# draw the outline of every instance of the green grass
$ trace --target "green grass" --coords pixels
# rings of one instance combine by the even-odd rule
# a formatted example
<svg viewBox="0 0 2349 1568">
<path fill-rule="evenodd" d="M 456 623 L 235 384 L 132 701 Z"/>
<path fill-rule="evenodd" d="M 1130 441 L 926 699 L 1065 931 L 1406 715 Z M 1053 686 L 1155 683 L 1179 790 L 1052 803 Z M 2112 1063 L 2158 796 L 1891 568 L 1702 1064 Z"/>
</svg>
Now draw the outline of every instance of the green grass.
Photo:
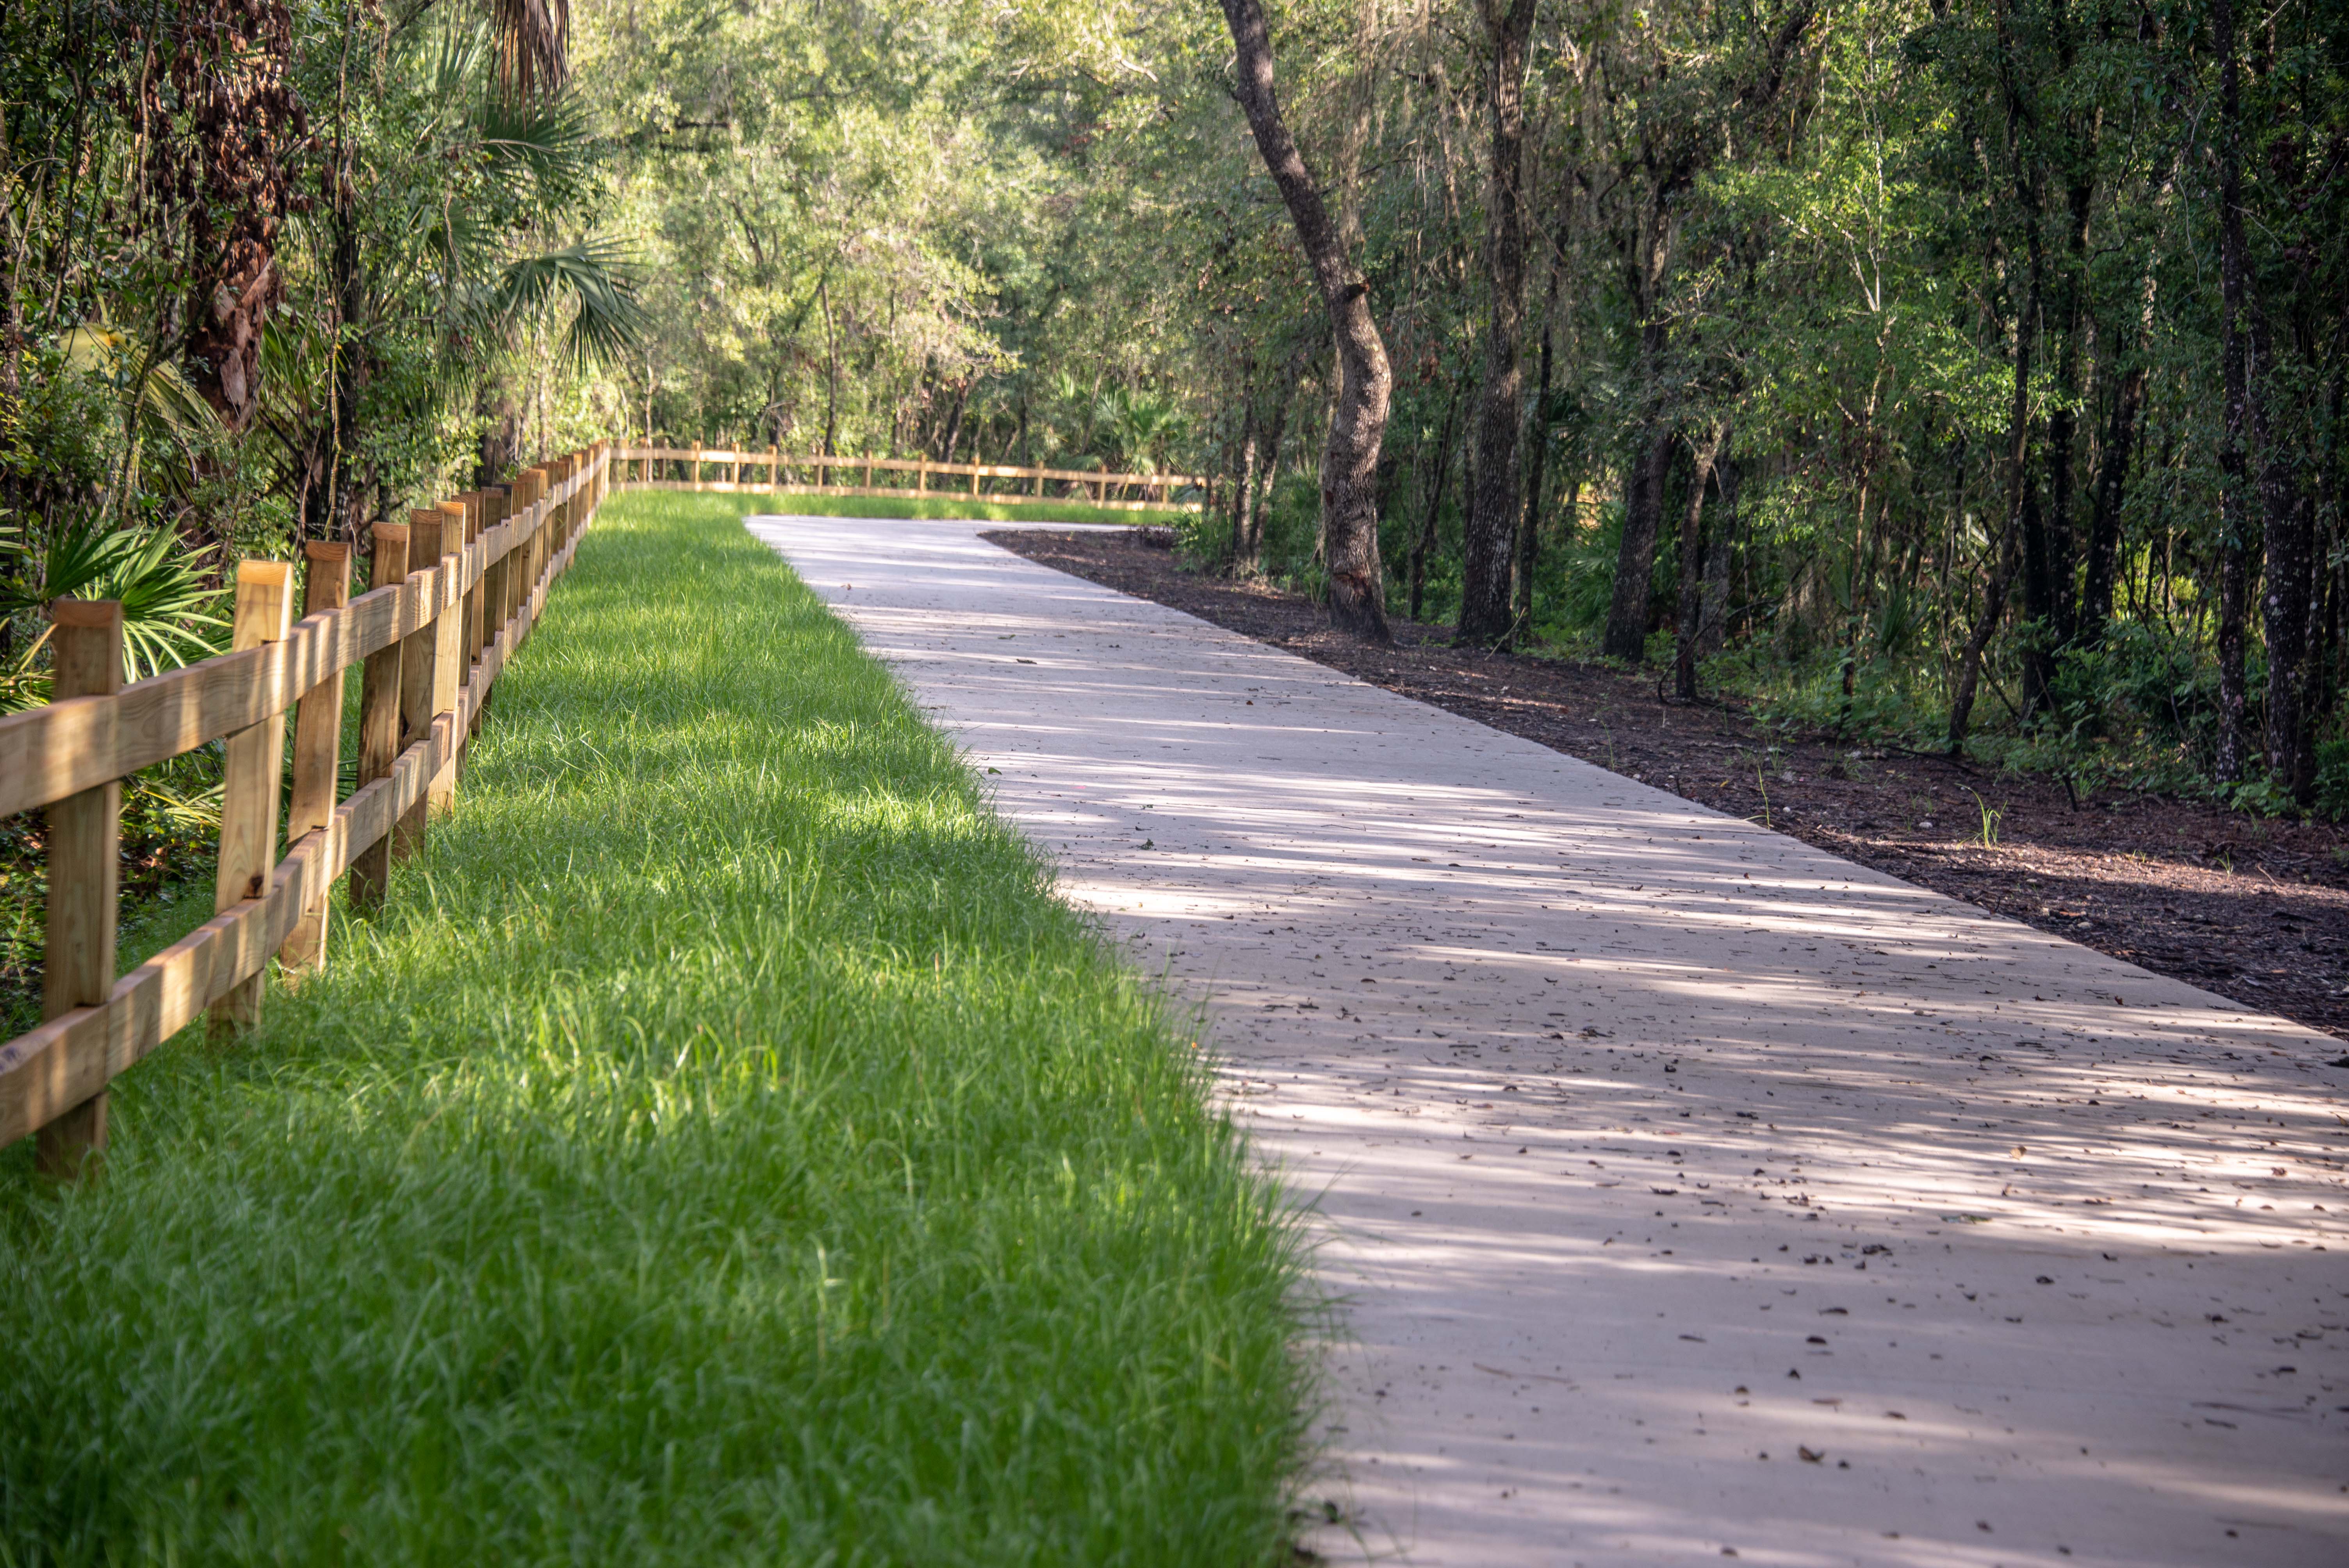
<svg viewBox="0 0 2349 1568">
<path fill-rule="evenodd" d="M 217 1051 L 184 1037 L 117 1082 L 114 1144 L 101 1177 L 59 1191 L 35 1178 L 23 1143 L 0 1162 L 0 1563 L 1216 1564 L 1273 1562 L 1307 1444 L 1299 1231 L 1205 1098 L 1198 1060 L 1160 999 L 1050 896 L 1047 872 L 852 635 L 737 521 L 749 498 L 647 493 L 612 501 L 492 706 L 460 801 L 373 923 L 337 922 L 329 972 L 272 995 L 257 1037 Z"/>
<path fill-rule="evenodd" d="M 1012 504 L 949 497 L 904 498 L 785 494 L 744 496 L 746 511 L 792 515 L 887 519 L 956 519 L 1149 525 L 1172 525 L 1197 517 L 1196 508 L 1153 508 L 1147 511 L 1124 511 L 1076 502 L 1051 501 Z"/>
</svg>

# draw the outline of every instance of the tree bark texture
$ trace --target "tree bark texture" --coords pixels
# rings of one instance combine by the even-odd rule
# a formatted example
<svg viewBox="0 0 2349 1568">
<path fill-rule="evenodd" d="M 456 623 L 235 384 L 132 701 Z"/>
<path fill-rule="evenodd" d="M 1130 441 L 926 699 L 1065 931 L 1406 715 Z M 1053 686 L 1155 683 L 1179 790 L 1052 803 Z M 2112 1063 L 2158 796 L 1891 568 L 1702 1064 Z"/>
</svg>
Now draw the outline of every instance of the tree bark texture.
<svg viewBox="0 0 2349 1568">
<path fill-rule="evenodd" d="M 1636 661 L 1643 658 L 1650 611 L 1651 583 L 1667 476 L 1677 437 L 1669 423 L 1653 426 L 1636 460 L 1625 500 L 1624 517 L 1609 615 L 1601 649 L 1609 656 Z"/>
<path fill-rule="evenodd" d="M 2214 45 L 2221 58 L 2219 124 L 2221 335 L 2224 398 L 2219 455 L 2221 486 L 2218 733 L 2213 772 L 2220 782 L 2236 782 L 2243 777 L 2246 705 L 2245 642 L 2250 500 L 2245 439 L 2249 391 L 2245 311 L 2247 279 L 2241 201 L 2240 93 L 2234 0 L 2213 0 Z"/>
<path fill-rule="evenodd" d="M 1511 561 L 1521 513 L 1520 467 L 1524 394 L 1521 358 L 1526 237 L 1524 218 L 1524 83 L 1535 0 L 1478 0 L 1486 45 L 1486 93 L 1490 129 L 1485 246 L 1489 306 L 1476 425 L 1476 457 L 1464 538 L 1463 592 L 1456 637 L 1462 644 L 1497 644 L 1507 637 L 1514 623 L 1511 603 Z"/>
<path fill-rule="evenodd" d="M 2262 626 L 2267 655 L 2265 704 L 2267 769 L 2272 782 L 2304 803 L 2313 798 L 2315 775 L 2312 716 L 2305 702 L 2312 628 L 2314 516 L 2301 484 L 2297 454 L 2273 427 L 2264 392 L 2271 358 L 2266 322 L 2254 300 L 2251 312 L 2249 414 L 2252 436 L 2261 458 L 2259 484 L 2263 513 Z"/>
<path fill-rule="evenodd" d="M 2074 449 L 2077 432 L 2076 403 L 2080 379 L 2081 342 L 2086 322 L 2083 306 L 2087 263 L 2085 249 L 2094 184 L 2084 180 L 2074 183 L 2068 192 L 2066 245 L 2059 282 L 2057 310 L 2063 329 L 2056 366 L 2057 396 L 2050 409 L 2047 449 L 2048 522 L 2045 534 L 2050 582 L 2050 642 L 2048 676 L 2052 681 L 2054 650 L 2072 645 L 2077 634 L 2077 605 L 2075 594 L 2075 531 L 2074 525 Z"/>
<path fill-rule="evenodd" d="M 2022 551 L 2023 613 L 2027 622 L 2023 656 L 2023 711 L 2025 720 L 2037 718 L 2046 704 L 2055 667 L 2054 650 L 2058 639 L 2057 565 L 2042 504 L 2039 480 L 2031 461 L 2032 425 L 2026 389 L 2021 385 L 2025 361 L 2023 332 L 2036 333 L 2044 294 L 2044 253 L 2035 202 L 2026 202 L 2027 297 L 2017 328 L 2017 415 L 2011 432 L 2014 456 L 2012 474 Z M 2041 459 L 2052 468 L 2052 453 Z"/>
<path fill-rule="evenodd" d="M 1703 525 L 1704 499 L 1726 432 L 1717 429 L 1704 437 L 1695 448 L 1693 468 L 1679 539 L 1679 583 L 1675 646 L 1676 695 L 1681 701 L 1694 702 L 1699 696 L 1697 676 L 1698 648 L 1703 609 L 1705 542 Z"/>
<path fill-rule="evenodd" d="M 2150 299 L 2148 294 L 2145 321 L 2136 339 L 2134 362 L 2122 373 L 2093 500 L 2085 581 L 2080 608 L 2078 642 L 2085 647 L 2100 647 L 2105 641 L 2113 607 L 2123 511 L 2130 466 L 2140 425 L 2148 375 L 2146 358 L 2150 347 Z"/>
<path fill-rule="evenodd" d="M 1434 448 L 1434 474 L 1426 497 L 1421 526 L 1410 553 L 1408 581 L 1408 617 L 1416 622 L 1422 614 L 1427 560 L 1437 547 L 1441 509 L 1451 466 L 1453 433 L 1460 399 L 1457 386 L 1447 403 L 1445 419 Z"/>
<path fill-rule="evenodd" d="M 1392 370 L 1368 301 L 1367 286 L 1355 272 L 1309 168 L 1279 110 L 1266 20 L 1258 0 L 1221 0 L 1235 46 L 1236 89 L 1258 148 L 1286 205 L 1320 291 L 1339 349 L 1340 384 L 1320 468 L 1322 550 L 1330 587 L 1331 619 L 1342 630 L 1374 642 L 1390 642 L 1379 550 L 1375 481 L 1392 394 Z"/>
<path fill-rule="evenodd" d="M 1519 522 L 1515 578 L 1515 624 L 1521 629 L 1530 627 L 1534 608 L 1534 583 L 1539 549 L 1539 532 L 1547 455 L 1551 438 L 1549 400 L 1553 379 L 1554 330 L 1559 269 L 1553 267 L 1546 302 L 1537 387 L 1530 411 L 1525 498 Z"/>
</svg>

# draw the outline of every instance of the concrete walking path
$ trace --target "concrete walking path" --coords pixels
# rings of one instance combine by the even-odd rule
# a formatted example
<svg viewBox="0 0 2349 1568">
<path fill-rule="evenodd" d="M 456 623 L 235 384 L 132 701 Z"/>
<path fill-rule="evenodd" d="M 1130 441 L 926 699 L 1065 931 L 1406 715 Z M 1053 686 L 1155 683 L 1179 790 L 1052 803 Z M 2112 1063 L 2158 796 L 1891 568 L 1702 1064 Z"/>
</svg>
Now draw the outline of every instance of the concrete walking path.
<svg viewBox="0 0 2349 1568">
<path fill-rule="evenodd" d="M 990 779 L 1000 809 L 1058 861 L 1061 889 L 1208 1007 L 1235 1112 L 1319 1218 L 1323 1279 L 1345 1299 L 1344 1334 L 1328 1347 L 1330 1512 L 1307 1540 L 1323 1555 L 1462 1568 L 1712 1562 L 1961 1565 L 2349 1563 L 2349 1079 L 2343 1044 L 1155 605 L 1022 561 L 976 537 L 999 524 L 757 518 L 750 525 L 843 614 Z"/>
</svg>

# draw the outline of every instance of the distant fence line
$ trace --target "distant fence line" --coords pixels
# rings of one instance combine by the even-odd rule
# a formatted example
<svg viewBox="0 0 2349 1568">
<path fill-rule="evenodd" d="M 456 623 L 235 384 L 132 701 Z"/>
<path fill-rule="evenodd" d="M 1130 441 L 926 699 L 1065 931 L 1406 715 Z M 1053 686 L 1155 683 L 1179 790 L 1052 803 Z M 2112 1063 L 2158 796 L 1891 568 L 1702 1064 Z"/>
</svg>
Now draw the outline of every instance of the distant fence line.
<svg viewBox="0 0 2349 1568">
<path fill-rule="evenodd" d="M 423 848 L 429 819 L 452 806 L 467 745 L 502 666 L 526 639 L 608 487 L 610 449 L 602 443 L 523 472 L 512 484 L 468 493 L 374 530 L 372 592 L 349 599 L 350 546 L 308 543 L 303 617 L 293 618 L 294 562 L 248 560 L 237 568 L 232 652 L 123 686 L 121 604 L 59 600 L 52 606 L 53 701 L 0 720 L 0 817 L 47 807 L 48 895 L 42 1026 L 0 1045 L 0 1147 L 38 1132 L 41 1168 L 69 1176 L 105 1144 L 107 1083 L 208 1010 L 215 1036 L 241 1034 L 258 1024 L 268 959 L 297 973 L 325 963 L 328 892 L 347 870 L 354 908 L 379 905 L 392 865 Z M 121 778 L 219 739 L 226 744 L 215 918 L 119 978 L 115 977 Z M 346 669 L 363 665 L 357 772 L 354 792 L 338 803 Z M 290 793 L 285 787 L 285 717 L 295 714 Z"/>
<path fill-rule="evenodd" d="M 1123 473 L 848 456 L 657 446 L 613 446 L 614 488 L 783 494 L 815 494 L 889 498 L 963 496 L 988 502 L 1033 505 L 1081 498 L 1085 504 L 1117 510 L 1165 510 L 1174 491 L 1185 489 L 1206 490 L 1206 480 L 1189 475 Z M 875 474 L 912 475 L 912 484 L 875 485 Z M 968 488 L 932 489 L 932 476 L 968 480 Z M 838 483 L 830 477 L 843 470 L 857 476 L 859 483 Z M 714 467 L 727 470 L 723 479 L 706 479 L 702 470 Z M 764 479 L 745 480 L 744 469 L 762 470 Z M 1063 487 L 1061 496 L 1045 494 L 1048 483 Z M 813 476 L 802 482 L 786 478 L 794 471 Z M 1122 499 L 1127 491 L 1140 491 L 1140 500 Z M 1026 484 L 1027 492 L 999 487 Z"/>
</svg>

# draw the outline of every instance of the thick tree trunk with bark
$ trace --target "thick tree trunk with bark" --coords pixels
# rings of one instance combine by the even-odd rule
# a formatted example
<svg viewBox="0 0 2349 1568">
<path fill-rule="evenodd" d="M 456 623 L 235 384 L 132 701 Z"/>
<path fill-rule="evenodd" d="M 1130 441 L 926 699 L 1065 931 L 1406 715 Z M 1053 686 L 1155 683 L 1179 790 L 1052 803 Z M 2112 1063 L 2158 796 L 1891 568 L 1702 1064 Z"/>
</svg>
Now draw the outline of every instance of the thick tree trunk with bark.
<svg viewBox="0 0 2349 1568">
<path fill-rule="evenodd" d="M 2215 46 L 2221 58 L 2219 124 L 2221 335 L 2224 400 L 2219 455 L 2221 486 L 2218 736 L 2213 774 L 2223 783 L 2243 778 L 2246 706 L 2245 641 L 2250 508 L 2245 438 L 2250 392 L 2245 334 L 2246 259 L 2241 205 L 2240 95 L 2234 0 L 2215 0 L 2212 11 Z"/>
<path fill-rule="evenodd" d="M 1495 644 L 1507 637 L 1514 621 L 1510 601 L 1511 558 L 1520 516 L 1519 457 L 1523 419 L 1523 383 L 1520 348 L 1524 327 L 1524 278 L 1526 242 L 1524 216 L 1524 90 L 1528 37 L 1536 8 L 1534 0 L 1478 0 L 1487 50 L 1485 86 L 1490 125 L 1485 246 L 1489 308 L 1476 425 L 1477 451 L 1464 538 L 1463 594 L 1456 637 L 1465 644 Z"/>
<path fill-rule="evenodd" d="M 2315 519 L 2300 476 L 2298 456 L 2271 427 L 2263 393 L 2271 361 L 2266 324 L 2253 303 L 2249 408 L 2252 435 L 2261 457 L 2259 488 L 2263 510 L 2262 624 L 2268 662 L 2265 704 L 2267 768 L 2272 782 L 2304 803 L 2313 799 L 2314 778 L 2313 716 L 2306 703 L 2314 581 L 2313 553 Z"/>
<path fill-rule="evenodd" d="M 1727 431 L 1718 429 L 1702 438 L 1694 449 L 1694 464 L 1679 539 L 1679 584 L 1675 649 L 1676 696 L 1686 703 L 1699 698 L 1697 676 L 1698 646 L 1703 606 L 1705 546 L 1702 527 L 1704 497 Z"/>
<path fill-rule="evenodd" d="M 2055 668 L 2054 650 L 2060 638 L 2057 591 L 2058 568 L 2042 506 L 2039 484 L 2029 459 L 2031 424 L 2026 403 L 2012 433 L 2014 455 L 2012 494 L 2020 537 L 2026 642 L 2023 651 L 2023 714 L 2026 720 L 2035 719 L 2046 707 Z M 2036 202 L 2026 202 L 2027 299 L 2018 327 L 2017 349 L 2018 380 L 2026 359 L 2023 333 L 2036 331 L 2043 294 L 2044 263 Z M 2050 452 L 2042 460 L 2052 469 L 2054 458 Z M 2017 399 L 2027 399 L 2027 393 L 2018 385 Z"/>
<path fill-rule="evenodd" d="M 2053 679 L 2054 649 L 2069 646 L 2076 637 L 2078 616 L 2075 595 L 2074 456 L 2077 422 L 2075 407 L 2079 391 L 2087 232 L 2094 183 L 2075 182 L 2068 192 L 2066 246 L 2057 310 L 2064 326 L 2056 366 L 2056 396 L 2050 411 L 2047 448 L 2048 522 L 2045 536 L 2050 587 L 2048 676 Z"/>
<path fill-rule="evenodd" d="M 1539 531 L 1550 431 L 1549 397 L 1553 381 L 1554 325 L 1560 269 L 1553 265 L 1546 300 L 1537 387 L 1530 412 L 1526 492 L 1518 526 L 1514 598 L 1514 622 L 1518 628 L 1530 627 L 1534 609 L 1534 583 L 1539 547 Z"/>
<path fill-rule="evenodd" d="M 1625 499 L 1624 517 L 1609 616 L 1602 640 L 1602 652 L 1609 656 L 1636 661 L 1643 657 L 1650 614 L 1651 583 L 1666 480 L 1677 437 L 1671 426 L 1661 423 L 1650 432 L 1635 463 Z"/>
<path fill-rule="evenodd" d="M 1390 641 L 1379 552 L 1376 481 L 1392 389 L 1392 371 L 1368 302 L 1367 286 L 1355 272 L 1309 168 L 1283 119 L 1276 96 L 1272 53 L 1259 0 L 1221 0 L 1236 48 L 1236 90 L 1268 169 L 1278 188 L 1319 287 L 1339 349 L 1340 384 L 1320 468 L 1322 550 L 1329 580 L 1332 622 L 1341 629 L 1376 642 Z"/>
<path fill-rule="evenodd" d="M 2148 336 L 2141 331 L 2136 346 L 2137 360 L 2122 374 L 2093 500 L 2085 574 L 2079 616 L 2079 644 L 2089 648 L 2102 646 L 2112 612 L 2123 509 L 2130 467 L 2141 420 L 2148 372 L 2144 357 L 2149 347 Z"/>
</svg>

